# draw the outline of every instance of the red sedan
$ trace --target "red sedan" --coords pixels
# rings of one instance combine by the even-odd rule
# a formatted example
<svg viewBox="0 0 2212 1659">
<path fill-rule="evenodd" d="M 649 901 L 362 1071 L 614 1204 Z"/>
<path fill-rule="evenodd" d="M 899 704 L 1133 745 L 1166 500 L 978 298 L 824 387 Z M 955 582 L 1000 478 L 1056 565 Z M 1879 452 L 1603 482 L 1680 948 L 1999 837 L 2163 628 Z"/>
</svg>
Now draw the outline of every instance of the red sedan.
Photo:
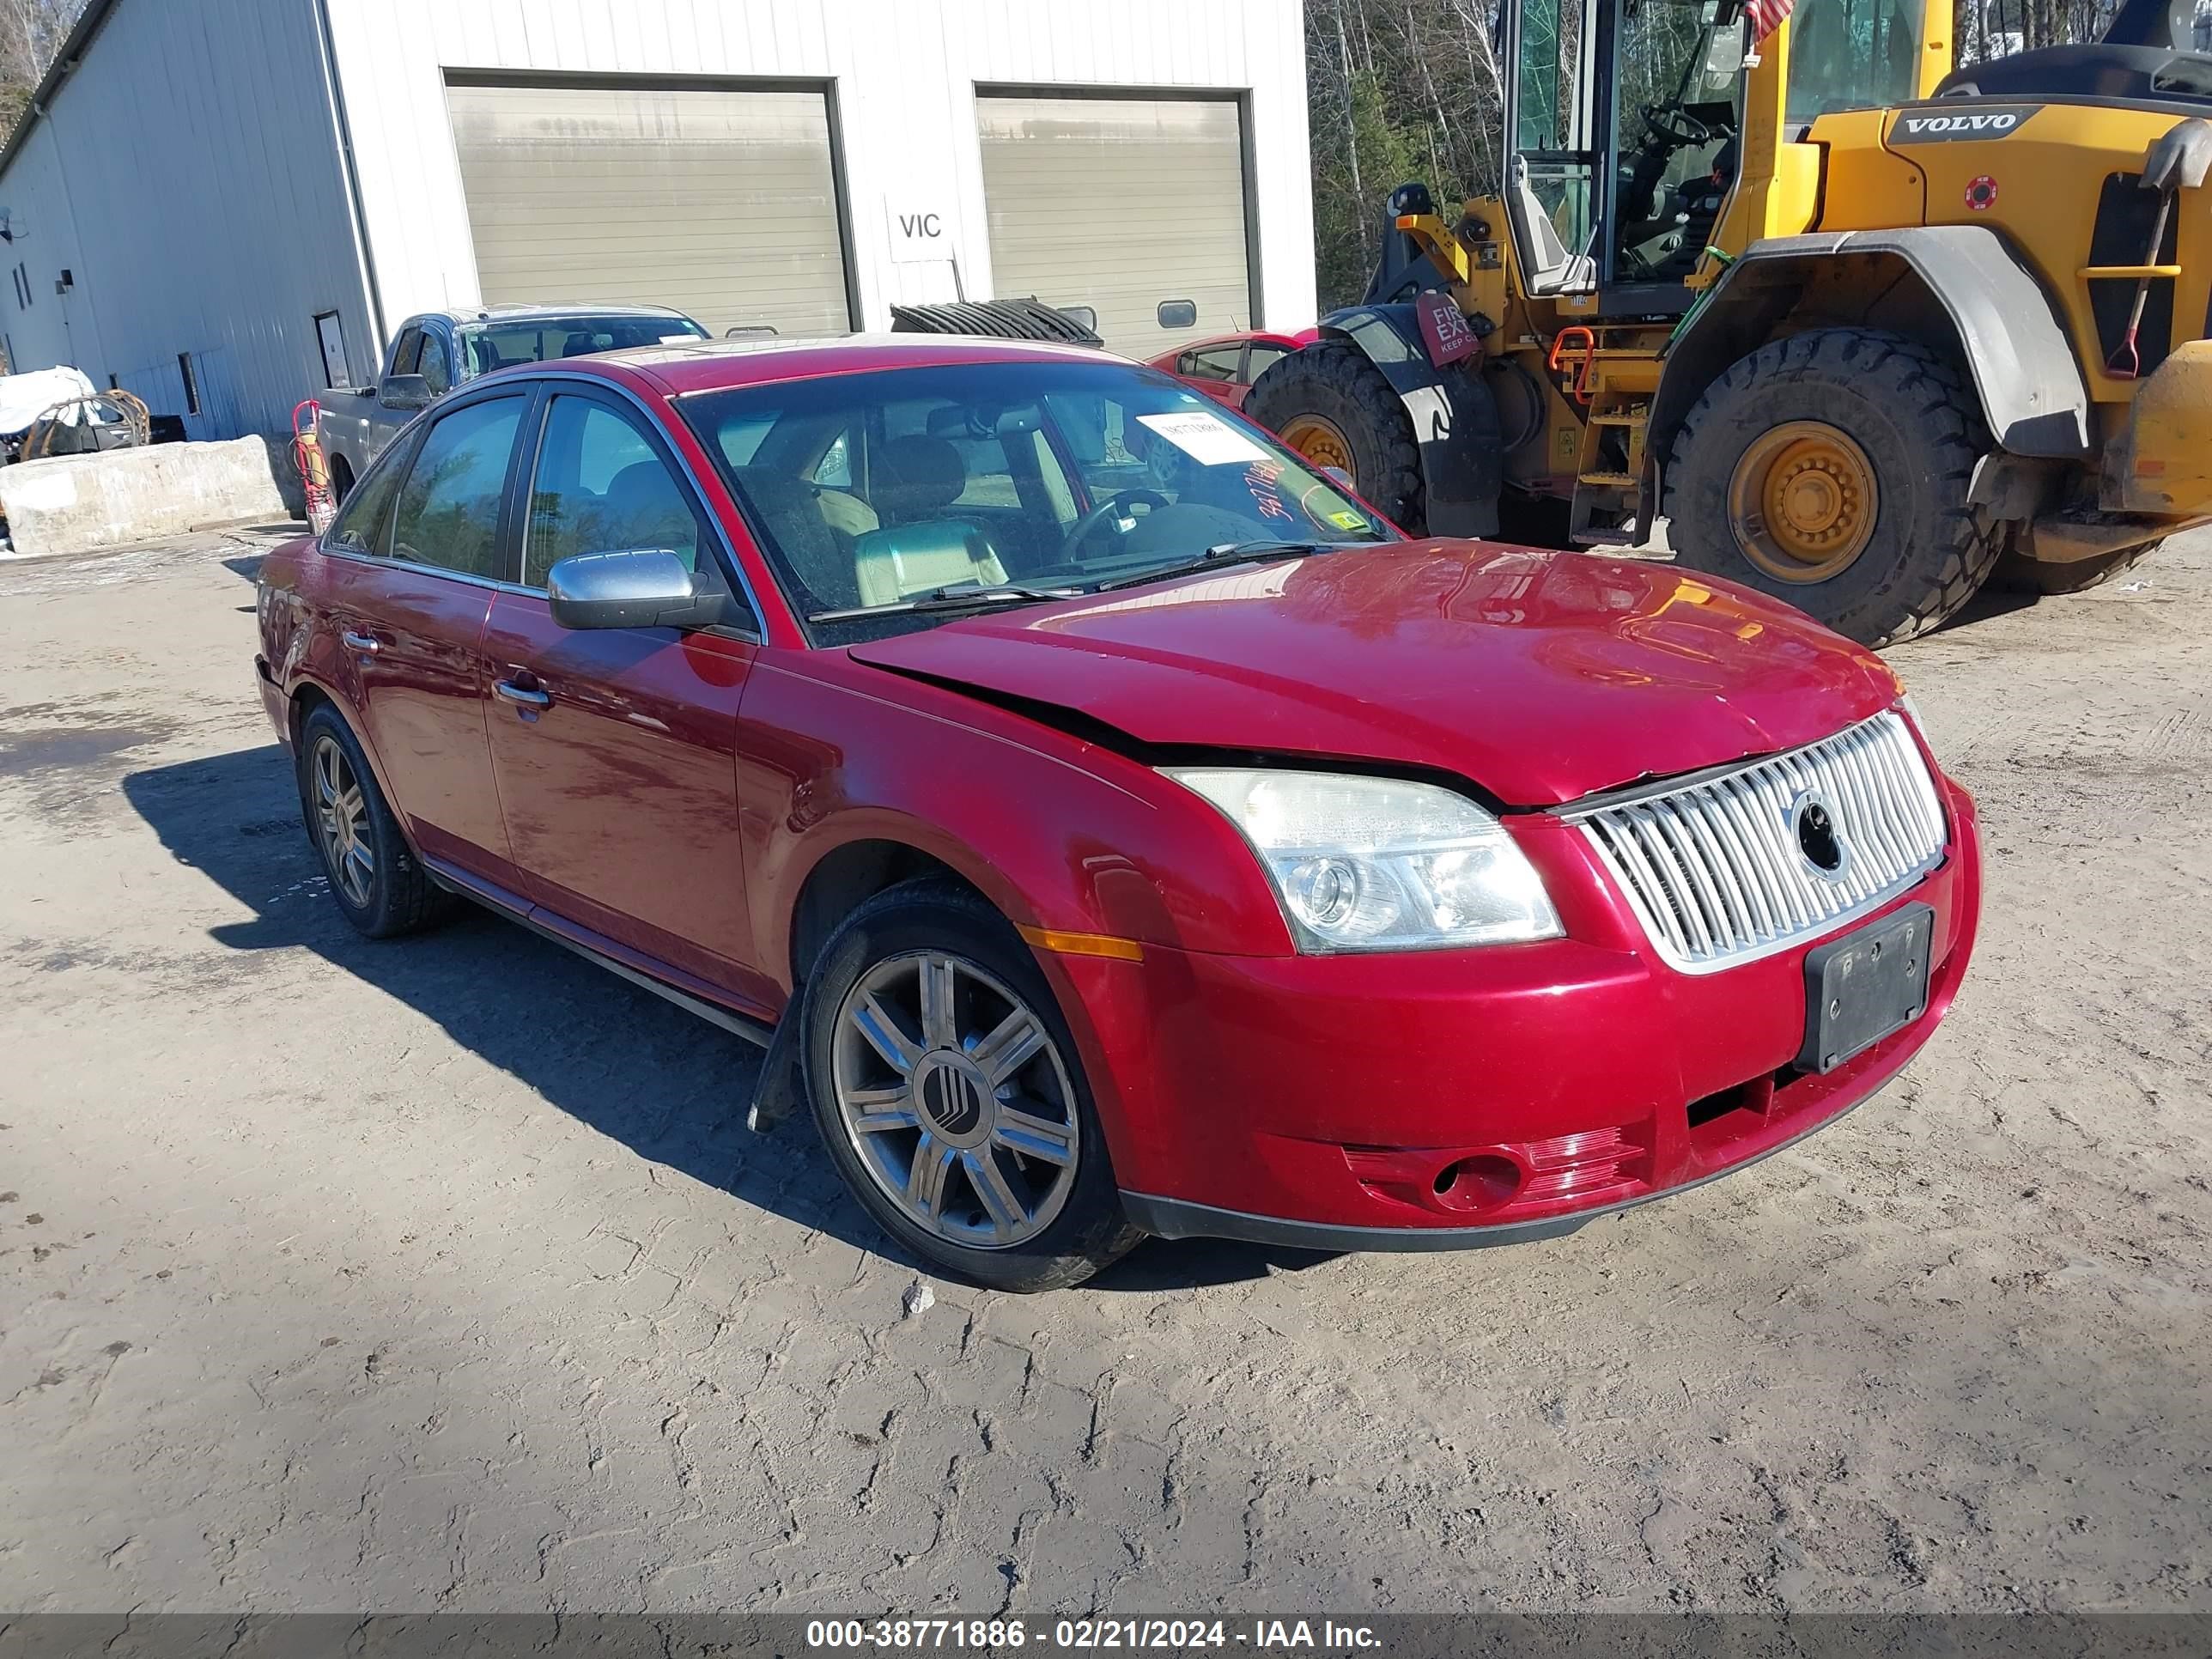
<svg viewBox="0 0 2212 1659">
<path fill-rule="evenodd" d="M 1218 402 L 1241 410 L 1253 384 L 1266 368 L 1318 338 L 1318 331 L 1310 329 L 1292 335 L 1255 331 L 1224 336 L 1191 343 L 1147 360 L 1150 366 L 1171 374 Z"/>
<path fill-rule="evenodd" d="M 671 346 L 504 371 L 458 391 L 393 442 L 325 534 L 273 553 L 261 572 L 258 679 L 341 911 L 367 934 L 408 933 L 465 895 L 769 1047 L 756 1121 L 800 1104 L 860 1203 L 910 1252 L 987 1284 L 1022 1290 L 1077 1282 L 1147 1233 L 1231 1236 L 1328 1249 L 1444 1249 L 1540 1237 L 1722 1174 L 1822 1127 L 1881 1087 L 1926 1040 L 1966 972 L 1979 895 L 1973 805 L 1934 763 L 1896 678 L 1879 659 L 1753 593 L 1658 566 L 1461 542 L 1407 542 L 1259 430 L 1153 371 L 1054 347 L 922 339 Z"/>
</svg>

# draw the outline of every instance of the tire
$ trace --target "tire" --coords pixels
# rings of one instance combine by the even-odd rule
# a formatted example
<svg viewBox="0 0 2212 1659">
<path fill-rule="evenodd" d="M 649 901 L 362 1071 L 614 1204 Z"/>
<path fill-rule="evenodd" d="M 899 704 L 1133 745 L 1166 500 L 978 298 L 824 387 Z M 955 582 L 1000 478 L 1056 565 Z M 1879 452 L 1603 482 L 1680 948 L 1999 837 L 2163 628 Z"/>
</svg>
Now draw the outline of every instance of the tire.
<svg viewBox="0 0 2212 1659">
<path fill-rule="evenodd" d="M 955 1276 L 1000 1291 L 1028 1292 L 1074 1285 L 1128 1251 L 1143 1236 L 1127 1223 L 1077 1048 L 1048 984 L 1027 947 L 1000 914 L 970 890 L 945 882 L 903 883 L 856 908 L 826 942 L 805 986 L 800 1009 L 805 1088 L 824 1146 L 847 1185 L 876 1223 L 913 1254 Z M 1016 1007 L 1033 1019 L 1044 1041 L 1002 1078 L 985 1074 L 976 1037 L 990 1029 L 1010 1030 Z M 932 1044 L 921 1006 L 921 984 L 935 963 L 951 980 L 951 1017 Z M 892 1190 L 894 1182 L 910 1190 L 927 1147 L 938 1177 L 934 1219 Z M 867 1036 L 869 1007 L 896 1029 L 888 1042 Z M 864 1110 L 884 1126 L 873 1131 L 852 1126 Z M 1025 1157 L 1000 1136 L 1040 1150 Z M 1016 1123 L 1011 1100 L 1031 1109 Z"/>
<path fill-rule="evenodd" d="M 1349 340 L 1328 338 L 1279 359 L 1256 380 L 1244 405 L 1245 415 L 1280 436 L 1302 417 L 1317 420 L 1335 430 L 1349 450 L 1350 471 L 1356 490 L 1401 529 L 1415 537 L 1426 534 L 1425 482 L 1412 419 L 1384 375 L 1356 344 Z M 1320 453 L 1308 458 L 1321 465 L 1343 465 L 1341 459 Z"/>
<path fill-rule="evenodd" d="M 2054 597 L 2080 593 L 2099 586 L 2131 570 L 2142 559 L 2162 545 L 2162 539 L 2140 547 L 2069 563 L 2049 563 L 2008 556 L 1999 563 L 1992 579 L 1995 585 L 2009 591 Z"/>
<path fill-rule="evenodd" d="M 416 931 L 440 917 L 449 907 L 448 896 L 428 878 L 382 795 L 357 740 L 334 706 L 322 702 L 302 720 L 299 745 L 298 778 L 306 828 L 321 860 L 337 907 L 356 929 L 369 938 L 390 938 Z M 333 759 L 337 794 L 341 802 L 358 792 L 358 805 L 341 833 L 335 812 L 325 813 L 334 781 L 321 769 Z M 351 849 L 365 849 L 369 867 L 364 872 Z"/>
<path fill-rule="evenodd" d="M 1899 336 L 1863 328 L 1814 331 L 1771 343 L 1735 364 L 1706 390 L 1674 441 L 1667 475 L 1666 507 L 1678 563 L 1744 584 L 1797 606 L 1837 632 L 1869 647 L 1895 643 L 1934 628 L 1960 611 L 1988 577 L 2005 543 L 2001 526 L 1982 523 L 1967 500 L 1973 468 L 1991 447 L 1975 399 L 1950 366 L 1928 348 Z M 1875 498 L 1863 546 L 1828 576 L 1788 580 L 1757 561 L 1730 500 L 1741 469 L 1784 428 L 1800 423 L 1841 434 L 1869 469 Z"/>
<path fill-rule="evenodd" d="M 343 456 L 333 458 L 330 466 L 330 478 L 334 505 L 342 506 L 354 484 L 354 477 L 349 464 Z"/>
</svg>

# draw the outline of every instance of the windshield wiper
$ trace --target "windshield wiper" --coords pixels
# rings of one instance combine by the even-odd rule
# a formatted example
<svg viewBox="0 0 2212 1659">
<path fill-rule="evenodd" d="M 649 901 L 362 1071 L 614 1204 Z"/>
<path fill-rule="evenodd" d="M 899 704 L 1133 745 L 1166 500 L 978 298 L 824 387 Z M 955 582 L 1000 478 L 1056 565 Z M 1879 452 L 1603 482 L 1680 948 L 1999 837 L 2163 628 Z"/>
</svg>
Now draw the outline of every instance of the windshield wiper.
<svg viewBox="0 0 2212 1659">
<path fill-rule="evenodd" d="M 1048 587 L 1006 583 L 984 586 L 945 586 L 906 599 L 884 605 L 835 609 L 809 613 L 807 622 L 817 623 L 844 621 L 878 616 L 1023 604 L 1079 597 L 1083 590 L 1065 586 Z"/>
<path fill-rule="evenodd" d="M 1097 591 L 1109 591 L 1201 572 L 1225 563 L 1237 563 L 1285 557 L 1299 557 L 1330 552 L 1349 546 L 1380 544 L 1375 542 L 1330 543 L 1306 540 L 1257 539 L 1213 544 L 1195 558 L 1153 568 L 1099 584 Z"/>
</svg>

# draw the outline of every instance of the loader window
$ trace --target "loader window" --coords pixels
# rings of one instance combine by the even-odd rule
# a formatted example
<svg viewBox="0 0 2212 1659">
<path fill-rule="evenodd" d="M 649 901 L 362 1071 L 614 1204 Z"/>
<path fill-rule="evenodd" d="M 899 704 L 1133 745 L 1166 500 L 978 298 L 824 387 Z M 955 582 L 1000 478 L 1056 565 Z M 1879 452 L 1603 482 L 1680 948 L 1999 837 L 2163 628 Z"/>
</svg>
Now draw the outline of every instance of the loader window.
<svg viewBox="0 0 2212 1659">
<path fill-rule="evenodd" d="M 1593 287 L 1595 264 L 1591 257 L 1595 157 L 1594 153 L 1593 85 L 1589 52 L 1597 0 L 1523 0 L 1512 21 L 1514 106 L 1509 208 L 1531 289 L 1540 294 Z"/>
<path fill-rule="evenodd" d="M 1786 118 L 1792 127 L 1808 125 L 1821 114 L 1846 110 L 1891 107 L 1915 98 L 1923 0 L 1802 0 L 1791 15 Z"/>
<path fill-rule="evenodd" d="M 1741 21 L 1721 22 L 1719 0 L 1626 0 L 1619 26 L 1613 101 L 1615 161 L 1607 277 L 1622 283 L 1680 282 L 1695 268 L 1735 174 L 1739 91 L 1742 76 L 1743 29 Z"/>
</svg>

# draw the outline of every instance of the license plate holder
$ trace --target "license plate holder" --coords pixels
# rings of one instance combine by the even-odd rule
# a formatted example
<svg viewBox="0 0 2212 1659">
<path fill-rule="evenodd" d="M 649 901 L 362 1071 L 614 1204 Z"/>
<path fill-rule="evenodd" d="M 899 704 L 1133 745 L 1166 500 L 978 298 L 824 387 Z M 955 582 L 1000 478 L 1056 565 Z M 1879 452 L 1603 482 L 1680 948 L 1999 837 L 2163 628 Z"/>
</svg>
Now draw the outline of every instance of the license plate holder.
<svg viewBox="0 0 2212 1659">
<path fill-rule="evenodd" d="M 1796 1062 L 1799 1070 L 1820 1074 L 1834 1070 L 1920 1017 L 1927 1006 L 1935 913 L 1929 905 L 1917 903 L 1902 908 L 1856 931 L 1809 951 L 1804 961 L 1807 1001 L 1806 1036 Z"/>
</svg>

